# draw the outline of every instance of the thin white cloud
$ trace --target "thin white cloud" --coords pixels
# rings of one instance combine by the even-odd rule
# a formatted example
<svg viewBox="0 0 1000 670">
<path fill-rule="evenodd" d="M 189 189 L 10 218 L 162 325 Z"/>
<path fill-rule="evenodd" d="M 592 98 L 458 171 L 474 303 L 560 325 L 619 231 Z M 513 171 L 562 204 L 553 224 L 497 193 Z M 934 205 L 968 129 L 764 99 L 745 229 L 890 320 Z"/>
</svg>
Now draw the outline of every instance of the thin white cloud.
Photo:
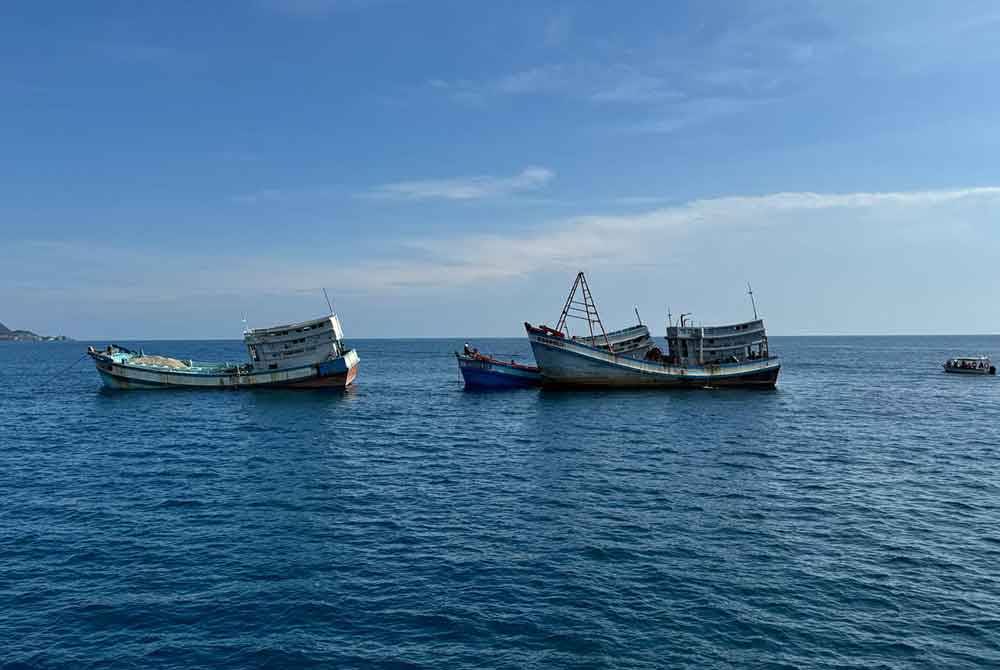
<svg viewBox="0 0 1000 670">
<path fill-rule="evenodd" d="M 937 221 L 960 220 L 968 208 L 992 208 L 1000 212 L 1000 187 L 902 192 L 865 192 L 834 194 L 803 192 L 779 193 L 761 196 L 736 196 L 697 200 L 634 214 L 582 216 L 556 221 L 540 229 L 516 236 L 481 235 L 413 242 L 409 245 L 419 252 L 420 261 L 401 260 L 351 270 L 351 277 L 364 277 L 364 290 L 381 291 L 407 290 L 416 287 L 451 286 L 523 276 L 537 272 L 600 266 L 625 267 L 659 262 L 678 240 L 689 233 L 711 235 L 723 230 L 763 229 L 778 226 L 795 226 L 805 221 L 836 225 L 845 217 L 869 220 L 875 225 L 893 225 L 903 233 L 921 226 L 936 225 Z"/>
<path fill-rule="evenodd" d="M 394 253 L 385 248 L 382 257 L 332 264 L 321 253 L 287 262 L 268 256 L 183 253 L 156 255 L 143 248 L 108 247 L 97 264 L 89 246 L 58 243 L 23 245 L 16 250 L 0 278 L 6 278 L 1 295 L 26 289 L 70 295 L 99 293 L 116 299 L 255 292 L 292 293 L 321 286 L 335 286 L 341 294 L 391 295 L 501 281 L 555 271 L 575 271 L 582 268 L 619 270 L 665 263 L 691 245 L 693 240 L 721 239 L 747 234 L 763 246 L 785 234 L 779 229 L 806 226 L 839 227 L 847 221 L 895 231 L 901 239 L 918 234 L 953 239 L 968 222 L 993 221 L 1000 215 L 1000 188 L 994 187 L 898 192 L 863 192 L 834 194 L 795 192 L 702 199 L 632 214 L 578 216 L 560 220 L 515 234 L 477 234 L 405 241 L 393 240 Z M 55 280 L 47 267 L 68 268 Z M 268 273 L 246 272 L 252 267 L 269 267 Z M 143 275 L 143 285 L 127 282 L 128 278 Z M 854 244 L 845 238 L 845 249 Z M 48 262 L 38 263 L 39 254 Z"/>
<path fill-rule="evenodd" d="M 616 81 L 590 94 L 590 99 L 596 102 L 621 103 L 641 103 L 678 100 L 685 98 L 684 94 L 671 87 L 663 77 L 649 75 L 639 72 L 632 72 L 621 75 Z"/>
<path fill-rule="evenodd" d="M 368 197 L 396 199 L 424 199 L 469 200 L 500 197 L 520 192 L 539 190 L 555 177 L 554 171 L 543 167 L 528 167 L 518 174 L 506 177 L 484 175 L 459 177 L 443 179 L 414 180 L 391 183 L 380 186 L 364 195 Z"/>
<path fill-rule="evenodd" d="M 681 100 L 686 96 L 674 87 L 665 75 L 645 71 L 637 67 L 621 64 L 557 63 L 536 66 L 515 71 L 489 80 L 481 81 L 430 79 L 427 85 L 461 102 L 479 104 L 492 97 L 544 95 L 574 97 L 594 103 L 614 103 L 637 104 Z"/>
</svg>

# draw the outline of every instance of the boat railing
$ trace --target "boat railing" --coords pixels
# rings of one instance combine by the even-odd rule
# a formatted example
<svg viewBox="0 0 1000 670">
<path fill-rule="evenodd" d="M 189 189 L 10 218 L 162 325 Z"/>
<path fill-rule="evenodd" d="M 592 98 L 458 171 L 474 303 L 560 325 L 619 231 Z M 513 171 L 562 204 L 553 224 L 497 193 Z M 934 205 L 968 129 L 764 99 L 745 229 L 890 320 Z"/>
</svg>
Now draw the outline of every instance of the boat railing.
<svg viewBox="0 0 1000 670">
<path fill-rule="evenodd" d="M 578 340 L 569 340 L 548 336 L 536 331 L 531 333 L 531 337 L 538 342 L 557 348 L 581 348 L 587 350 L 591 356 L 604 359 L 610 362 L 620 362 L 624 360 L 632 363 L 684 369 L 690 367 L 709 367 L 732 368 L 744 366 L 764 366 L 776 362 L 780 362 L 780 356 L 769 354 L 755 358 L 744 358 L 734 362 L 730 361 L 715 363 L 695 364 L 671 363 L 669 357 L 664 357 L 659 360 L 641 359 L 608 351 L 585 343 Z"/>
</svg>

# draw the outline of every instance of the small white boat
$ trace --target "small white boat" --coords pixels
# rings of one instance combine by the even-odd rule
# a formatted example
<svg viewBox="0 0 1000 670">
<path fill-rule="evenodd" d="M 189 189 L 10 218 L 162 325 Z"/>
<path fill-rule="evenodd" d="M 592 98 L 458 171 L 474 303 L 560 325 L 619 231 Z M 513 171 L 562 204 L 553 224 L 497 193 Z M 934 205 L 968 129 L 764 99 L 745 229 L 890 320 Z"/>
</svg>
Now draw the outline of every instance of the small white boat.
<svg viewBox="0 0 1000 670">
<path fill-rule="evenodd" d="M 977 356 L 975 357 L 958 357 L 950 359 L 943 364 L 944 371 L 948 373 L 982 375 L 996 375 L 996 368 L 988 356 Z"/>
</svg>

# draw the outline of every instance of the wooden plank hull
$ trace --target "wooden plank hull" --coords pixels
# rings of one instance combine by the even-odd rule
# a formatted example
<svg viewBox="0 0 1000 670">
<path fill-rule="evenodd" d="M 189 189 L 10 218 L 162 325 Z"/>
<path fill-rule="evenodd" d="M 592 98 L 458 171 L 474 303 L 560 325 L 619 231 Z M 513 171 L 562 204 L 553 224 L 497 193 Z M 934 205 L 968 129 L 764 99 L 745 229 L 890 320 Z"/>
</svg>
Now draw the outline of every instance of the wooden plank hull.
<svg viewBox="0 0 1000 670">
<path fill-rule="evenodd" d="M 780 360 L 776 357 L 731 364 L 679 367 L 614 355 L 573 341 L 549 336 L 528 330 L 529 339 L 545 386 L 562 386 L 640 388 L 684 388 L 719 387 L 775 388 L 780 368 Z"/>
<path fill-rule="evenodd" d="M 482 357 L 477 358 L 455 354 L 466 388 L 481 389 L 506 389 L 538 387 L 542 381 L 541 376 L 537 369 L 528 368 L 528 366 L 517 366 Z"/>
<path fill-rule="evenodd" d="M 246 373 L 206 374 L 155 369 L 107 361 L 95 356 L 95 364 L 105 386 L 117 390 L 164 389 L 186 388 L 191 389 L 240 389 L 263 388 L 317 389 L 326 388 L 345 388 L 353 382 L 357 375 L 360 358 L 352 349 L 339 358 L 321 363 L 284 370 Z"/>
</svg>

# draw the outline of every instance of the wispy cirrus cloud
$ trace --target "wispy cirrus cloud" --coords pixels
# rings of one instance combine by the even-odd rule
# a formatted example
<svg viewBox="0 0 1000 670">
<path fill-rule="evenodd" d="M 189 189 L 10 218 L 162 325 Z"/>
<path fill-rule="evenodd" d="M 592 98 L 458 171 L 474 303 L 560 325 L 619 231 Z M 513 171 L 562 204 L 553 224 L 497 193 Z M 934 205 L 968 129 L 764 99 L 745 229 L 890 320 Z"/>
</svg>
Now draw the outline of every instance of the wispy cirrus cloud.
<svg viewBox="0 0 1000 670">
<path fill-rule="evenodd" d="M 481 81 L 434 79 L 428 81 L 429 86 L 459 102 L 479 104 L 498 96 L 525 96 L 542 95 L 571 97 L 595 103 L 647 103 L 684 98 L 683 94 L 672 85 L 666 77 L 644 71 L 634 66 L 581 63 L 566 64 L 558 63 L 526 68 Z"/>
<path fill-rule="evenodd" d="M 792 192 L 755 196 L 735 196 L 696 200 L 631 214 L 578 216 L 560 220 L 518 235 L 468 235 L 442 239 L 409 241 L 406 246 L 418 251 L 419 260 L 396 260 L 354 270 L 351 276 L 366 277 L 366 290 L 383 291 L 409 290 L 416 287 L 459 286 L 472 282 L 520 277 L 543 271 L 578 269 L 582 267 L 628 267 L 662 261 L 664 250 L 687 234 L 709 235 L 799 225 L 804 221 L 837 226 L 846 218 L 896 228 L 900 234 L 960 222 L 975 212 L 980 219 L 984 211 L 1000 213 L 1000 186 L 975 188 L 900 192 L 864 192 L 829 194 L 809 192 Z"/>
<path fill-rule="evenodd" d="M 420 200 L 424 199 L 469 200 L 500 197 L 522 192 L 540 190 L 555 177 L 555 172 L 545 167 L 529 167 L 514 175 L 505 177 L 488 175 L 468 176 L 439 179 L 409 180 L 385 184 L 363 194 L 364 197 L 387 199 L 401 199 Z"/>
<path fill-rule="evenodd" d="M 379 256 L 331 265 L 322 255 L 283 263 L 273 257 L 206 255 L 176 253 L 165 259 L 141 249 L 109 248 L 98 264 L 87 245 L 49 244 L 39 248 L 25 246 L 14 253 L 7 271 L 10 291 L 21 288 L 86 293 L 98 288 L 115 287 L 114 294 L 138 297 L 159 292 L 172 296 L 195 295 L 211 286 L 211 292 L 295 292 L 325 285 L 336 285 L 341 292 L 359 294 L 395 294 L 527 277 L 537 273 L 604 267 L 616 270 L 663 263 L 668 250 L 690 245 L 685 240 L 724 239 L 748 234 L 766 246 L 804 225 L 839 228 L 845 221 L 862 222 L 865 227 L 882 228 L 900 239 L 929 234 L 952 239 L 963 225 L 993 221 L 1000 212 L 1000 186 L 990 187 L 899 192 L 812 193 L 794 192 L 703 199 L 626 214 L 599 214 L 559 219 L 512 234 L 477 234 L 395 240 Z M 66 285 L 54 285 L 45 268 L 55 265 L 74 269 Z M 137 273 L 146 277 L 145 283 L 126 292 L 127 279 Z M 244 268 L 267 265 L 269 273 L 247 273 Z M 843 239 L 845 254 L 859 246 L 849 239 Z M 49 262 L 37 263 L 39 253 Z"/>
</svg>

